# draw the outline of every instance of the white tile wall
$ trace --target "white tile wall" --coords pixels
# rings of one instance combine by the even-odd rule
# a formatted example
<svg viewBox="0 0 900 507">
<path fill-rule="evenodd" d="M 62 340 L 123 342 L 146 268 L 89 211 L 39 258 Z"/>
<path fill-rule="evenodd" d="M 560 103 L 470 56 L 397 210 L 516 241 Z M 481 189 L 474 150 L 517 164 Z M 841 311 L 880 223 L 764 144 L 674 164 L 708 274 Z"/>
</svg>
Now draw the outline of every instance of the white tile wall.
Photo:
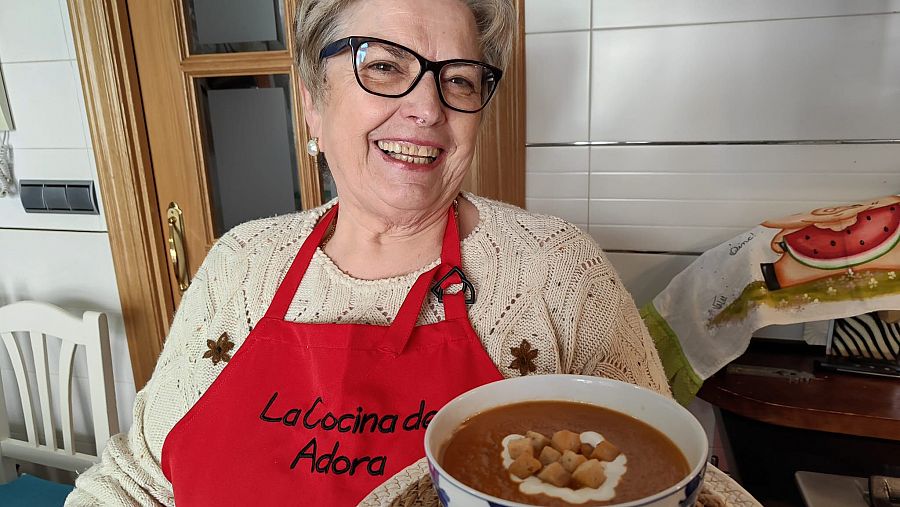
<svg viewBox="0 0 900 507">
<path fill-rule="evenodd" d="M 878 139 L 896 137 L 900 131 L 900 14 L 891 14 L 745 23 L 710 24 L 618 30 L 593 31 L 592 63 L 591 140 L 678 141 L 820 139 Z"/>
<path fill-rule="evenodd" d="M 793 0 L 789 1 L 777 0 L 679 0 L 675 2 L 668 0 L 593 0 L 593 28 L 614 28 L 709 23 L 719 23 L 816 17 L 887 13 L 900 11 L 900 0 Z"/>
<path fill-rule="evenodd" d="M 900 145 L 846 145 L 720 146 L 612 146 L 591 148 L 590 229 L 605 248 L 618 250 L 703 252 L 767 218 L 809 209 L 815 205 L 861 199 L 900 191 Z"/>
<path fill-rule="evenodd" d="M 545 199 L 526 197 L 526 208 L 532 212 L 556 216 L 564 219 L 574 224 L 581 226 L 586 229 L 588 224 L 588 210 L 585 204 L 587 200 L 573 199 Z"/>
<path fill-rule="evenodd" d="M 592 148 L 590 166 L 595 172 L 670 173 L 764 174 L 774 180 L 784 173 L 815 175 L 844 174 L 850 172 L 858 173 L 889 174 L 897 172 L 897 163 L 900 158 L 900 145 L 893 144 L 831 145 L 723 145 L 653 146 L 605 146 Z M 550 165 L 553 161 L 545 161 L 544 165 Z"/>
<path fill-rule="evenodd" d="M 590 152 L 589 147 L 528 147 L 526 151 L 526 170 L 529 174 L 533 172 L 542 173 L 582 173 L 586 176 L 589 170 Z"/>
<path fill-rule="evenodd" d="M 529 143 L 574 141 L 587 139 L 589 132 L 590 33 L 586 31 L 526 35 L 526 105 L 528 113 L 526 117 L 526 138 Z"/>
<path fill-rule="evenodd" d="M 526 2 L 528 125 L 526 203 L 531 210 L 559 215 L 586 228 L 611 255 L 640 302 L 647 301 L 692 260 L 694 255 L 730 239 L 768 217 L 796 212 L 820 205 L 900 192 L 900 145 L 739 145 L 538 147 L 534 144 L 595 140 L 614 141 L 685 141 L 900 138 L 900 13 L 900 0 L 850 2 L 801 0 L 794 2 L 685 0 L 676 4 L 659 0 L 593 0 L 593 30 L 583 29 L 583 5 L 532 0 Z M 584 57 L 583 37 L 591 33 L 587 105 L 580 94 L 585 69 L 572 63 Z M 583 151 L 589 150 L 586 187 L 577 187 L 585 178 Z M 583 134 L 585 110 L 589 113 L 587 137 Z M 674 252 L 680 255 L 653 255 L 633 252 Z M 561 57 L 559 52 L 567 47 L 573 53 Z"/>
<path fill-rule="evenodd" d="M 0 61 L 16 130 L 10 135 L 14 158 L 13 172 L 17 179 L 93 180 L 97 186 L 97 173 L 87 125 L 86 113 L 66 0 L 0 0 Z M 104 216 L 94 215 L 25 214 L 17 195 L 0 199 L 0 279 L 0 305 L 26 299 L 35 299 L 58 305 L 76 314 L 86 310 L 104 311 L 109 317 L 113 366 L 120 421 L 123 431 L 130 427 L 135 388 Z M 74 373 L 76 432 L 90 431 L 87 405 L 86 366 L 82 353 L 76 355 Z M 0 370 L 13 425 L 21 423 L 21 407 L 16 409 L 15 383 L 10 381 L 11 366 L 5 352 L 0 352 Z M 51 355 L 58 354 L 58 343 L 51 339 L 48 347 Z M 51 359 L 51 371 L 56 375 L 57 363 Z"/>
<path fill-rule="evenodd" d="M 65 25 L 60 10 L 60 0 L 0 0 L 0 61 L 7 63 L 59 60 L 66 60 L 70 58 L 66 37 Z"/>
<path fill-rule="evenodd" d="M 16 128 L 10 135 L 12 145 L 17 149 L 60 148 L 86 148 L 90 146 L 86 132 L 82 99 L 80 94 L 79 77 L 76 67 L 68 60 L 45 62 L 2 63 L 10 109 Z"/>
<path fill-rule="evenodd" d="M 64 37 L 67 46 L 68 58 L 71 60 L 75 60 L 77 56 L 73 38 L 69 12 L 67 2 L 67 0 L 58 0 L 62 23 L 64 30 Z"/>
<path fill-rule="evenodd" d="M 557 216 L 586 228 L 588 223 L 589 169 L 589 148 L 530 147 L 526 149 L 526 185 L 527 207 L 533 211 Z"/>
<path fill-rule="evenodd" d="M 575 199 L 586 200 L 588 197 L 588 181 L 587 174 L 541 173 L 530 173 L 527 177 L 527 194 L 535 198 L 560 199 Z"/>
<path fill-rule="evenodd" d="M 797 212 L 827 205 L 828 201 L 812 201 L 799 204 L 791 202 L 771 201 L 758 202 L 717 200 L 689 200 L 630 198 L 632 199 L 591 199 L 590 204 L 591 225 L 645 225 L 652 220 L 652 225 L 668 226 L 733 227 L 751 228 L 767 217 L 777 217 L 784 216 Z"/>
<path fill-rule="evenodd" d="M 891 173 L 841 174 L 831 174 L 826 177 L 806 174 L 783 173 L 778 175 L 749 173 L 744 174 L 692 173 L 681 172 L 676 174 L 650 173 L 592 172 L 590 181 L 592 198 L 628 199 L 636 194 L 648 199 L 675 199 L 689 201 L 705 197 L 728 201 L 747 200 L 777 200 L 797 202 L 812 200 L 817 202 L 845 200 L 849 198 L 864 198 L 881 195 L 886 188 L 900 188 L 900 170 Z"/>
<path fill-rule="evenodd" d="M 525 17 L 526 33 L 553 32 L 579 30 L 586 30 L 591 28 L 591 3 L 586 0 L 532 0 L 525 2 Z"/>
<path fill-rule="evenodd" d="M 649 302 L 663 289 L 673 277 L 692 263 L 698 257 L 694 255 L 679 255 L 607 252 L 608 257 L 611 263 L 615 266 L 625 285 L 630 291 L 636 303 L 640 307 Z"/>
</svg>

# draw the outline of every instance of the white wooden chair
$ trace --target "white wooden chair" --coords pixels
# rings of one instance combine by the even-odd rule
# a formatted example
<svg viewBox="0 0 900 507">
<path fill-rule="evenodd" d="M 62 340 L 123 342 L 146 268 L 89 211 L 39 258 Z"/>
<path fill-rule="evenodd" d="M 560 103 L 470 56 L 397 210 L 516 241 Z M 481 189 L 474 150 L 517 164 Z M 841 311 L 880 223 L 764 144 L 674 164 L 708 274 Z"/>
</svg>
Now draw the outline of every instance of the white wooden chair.
<svg viewBox="0 0 900 507">
<path fill-rule="evenodd" d="M 50 304 L 30 301 L 24 301 L 0 307 L 0 335 L 11 360 L 23 409 L 27 440 L 12 439 L 4 398 L 2 382 L 0 382 L 0 484 L 16 479 L 15 462 L 28 462 L 71 471 L 83 471 L 97 461 L 111 435 L 119 432 L 109 341 L 108 324 L 106 314 L 88 311 L 78 318 Z M 72 396 L 72 370 L 76 346 L 85 346 L 96 455 L 76 452 L 73 435 Z M 62 439 L 62 447 L 58 442 L 51 410 L 51 384 L 48 366 L 47 339 L 52 336 L 61 340 L 58 369 L 59 373 L 57 391 Z M 33 403 L 23 354 L 12 332 L 27 332 L 33 354 L 38 396 L 37 404 Z M 35 416 L 36 408 L 41 413 L 44 442 L 40 443 Z"/>
</svg>

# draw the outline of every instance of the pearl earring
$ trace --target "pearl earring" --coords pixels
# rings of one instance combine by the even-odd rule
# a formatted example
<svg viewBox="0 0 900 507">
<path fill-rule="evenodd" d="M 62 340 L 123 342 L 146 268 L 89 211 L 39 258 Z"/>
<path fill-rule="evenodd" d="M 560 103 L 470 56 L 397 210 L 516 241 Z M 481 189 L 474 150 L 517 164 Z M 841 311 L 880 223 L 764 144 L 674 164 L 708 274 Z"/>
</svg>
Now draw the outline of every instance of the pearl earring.
<svg viewBox="0 0 900 507">
<path fill-rule="evenodd" d="M 315 157 L 319 154 L 318 138 L 313 136 L 308 142 L 306 148 L 307 152 L 310 156 Z"/>
</svg>

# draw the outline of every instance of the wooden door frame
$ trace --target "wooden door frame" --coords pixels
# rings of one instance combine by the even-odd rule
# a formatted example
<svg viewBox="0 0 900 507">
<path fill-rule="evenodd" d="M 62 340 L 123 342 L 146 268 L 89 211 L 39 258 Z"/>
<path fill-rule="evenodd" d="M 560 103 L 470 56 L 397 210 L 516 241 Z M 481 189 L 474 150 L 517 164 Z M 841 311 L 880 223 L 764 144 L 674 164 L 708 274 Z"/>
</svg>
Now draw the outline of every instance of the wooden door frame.
<svg viewBox="0 0 900 507">
<path fill-rule="evenodd" d="M 128 15 L 124 0 L 67 0 L 100 187 L 136 390 L 141 389 L 152 374 L 174 309 L 165 251 L 162 245 L 163 231 L 156 201 L 156 193 Z"/>
<path fill-rule="evenodd" d="M 517 10 L 517 26 L 512 54 L 499 88 L 492 100 L 479 137 L 472 166 L 463 183 L 463 187 L 477 195 L 486 196 L 525 208 L 526 113 L 525 52 L 524 0 L 514 0 Z M 497 169 L 513 167 L 512 171 Z"/>
<path fill-rule="evenodd" d="M 163 222 L 159 212 L 129 19 L 125 0 L 67 0 L 102 198 L 136 390 L 140 390 L 151 376 L 175 310 L 165 248 Z M 485 123 L 471 171 L 464 186 L 476 194 L 489 195 L 520 206 L 525 205 L 525 155 L 524 0 L 517 0 L 519 29 L 511 64 Z M 501 166 L 514 167 L 512 172 L 493 170 Z"/>
</svg>

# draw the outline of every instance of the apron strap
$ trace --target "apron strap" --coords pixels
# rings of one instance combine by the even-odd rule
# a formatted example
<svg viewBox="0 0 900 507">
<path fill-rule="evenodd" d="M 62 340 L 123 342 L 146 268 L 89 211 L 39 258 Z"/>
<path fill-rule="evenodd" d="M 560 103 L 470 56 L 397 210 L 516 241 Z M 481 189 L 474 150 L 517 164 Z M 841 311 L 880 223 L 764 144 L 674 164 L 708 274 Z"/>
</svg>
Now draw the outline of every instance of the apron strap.
<svg viewBox="0 0 900 507">
<path fill-rule="evenodd" d="M 442 264 L 447 264 L 451 266 L 457 266 L 461 267 L 462 263 L 461 256 L 461 243 L 459 235 L 459 227 L 457 221 L 457 201 L 455 200 L 453 205 L 448 209 L 447 223 L 444 234 L 441 257 Z"/>
<path fill-rule="evenodd" d="M 467 286 L 471 291 L 474 300 L 474 288 L 462 272 L 461 245 L 457 220 L 457 210 L 456 201 L 448 211 L 448 217 L 442 246 L 441 261 L 437 275 L 438 285 L 433 287 L 432 291 L 441 295 L 440 299 L 444 306 L 445 318 L 450 320 L 463 318 L 467 318 L 466 300 L 467 296 L 466 291 Z M 463 288 L 456 293 L 448 294 L 443 291 L 455 284 L 463 284 Z"/>
<path fill-rule="evenodd" d="M 335 204 L 318 222 L 294 259 L 285 277 L 279 287 L 266 313 L 266 317 L 284 321 L 288 309 L 316 250 L 327 232 L 331 224 L 337 215 L 339 205 Z"/>
<path fill-rule="evenodd" d="M 461 273 L 461 250 L 455 206 L 448 209 L 448 216 L 442 245 L 441 262 L 438 266 L 420 275 L 408 293 L 395 318 L 385 335 L 383 350 L 398 354 L 404 349 L 415 325 L 428 292 L 433 289 L 437 293 L 442 293 L 442 299 L 446 320 L 468 319 L 467 313 L 465 285 L 469 283 Z M 315 252 L 338 213 L 338 207 L 336 203 L 319 221 L 300 249 L 278 289 L 266 313 L 266 317 L 280 320 L 284 320 L 290 305 Z M 442 292 L 454 284 L 464 284 L 464 289 L 452 294 Z"/>
<path fill-rule="evenodd" d="M 411 335 L 417 321 L 427 294 L 433 288 L 443 294 L 442 299 L 446 320 L 468 319 L 465 289 L 451 294 L 442 292 L 454 284 L 468 284 L 461 271 L 461 250 L 455 206 L 449 209 L 442 247 L 441 264 L 423 274 L 416 280 L 384 337 L 382 351 L 398 354 L 403 351 Z"/>
</svg>

